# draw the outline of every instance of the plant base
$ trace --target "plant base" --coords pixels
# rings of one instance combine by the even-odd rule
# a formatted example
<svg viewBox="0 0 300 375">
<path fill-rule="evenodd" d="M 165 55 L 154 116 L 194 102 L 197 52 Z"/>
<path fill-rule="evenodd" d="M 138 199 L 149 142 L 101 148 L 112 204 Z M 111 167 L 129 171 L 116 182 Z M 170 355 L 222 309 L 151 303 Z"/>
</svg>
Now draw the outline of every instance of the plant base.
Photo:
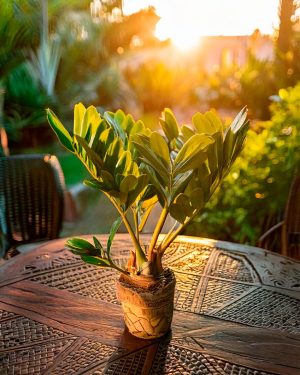
<svg viewBox="0 0 300 375">
<path fill-rule="evenodd" d="M 144 276 L 138 276 L 129 282 L 129 281 L 121 276 L 116 284 L 117 294 L 118 298 L 122 305 L 125 323 L 130 333 L 137 337 L 145 339 L 151 339 L 160 337 L 167 333 L 170 329 L 173 315 L 175 282 L 176 284 L 175 276 L 172 270 L 166 268 L 160 278 L 154 283 L 147 283 Z"/>
</svg>

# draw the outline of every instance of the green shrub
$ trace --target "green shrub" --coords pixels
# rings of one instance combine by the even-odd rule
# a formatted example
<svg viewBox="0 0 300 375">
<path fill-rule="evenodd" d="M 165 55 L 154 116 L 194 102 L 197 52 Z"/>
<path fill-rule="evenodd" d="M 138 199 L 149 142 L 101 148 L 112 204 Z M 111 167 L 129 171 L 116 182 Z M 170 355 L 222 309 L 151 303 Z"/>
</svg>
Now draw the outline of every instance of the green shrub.
<svg viewBox="0 0 300 375">
<path fill-rule="evenodd" d="M 299 138 L 300 110 L 300 84 L 292 88 L 279 90 L 278 101 L 273 103 L 270 108 L 271 114 L 271 121 L 254 123 L 248 133 L 246 146 L 234 165 L 230 173 L 224 181 L 217 194 L 213 197 L 201 219 L 191 225 L 188 229 L 188 233 L 220 239 L 255 244 L 261 232 L 267 216 L 276 215 L 284 209 L 291 182 L 295 172 L 300 165 Z"/>
</svg>

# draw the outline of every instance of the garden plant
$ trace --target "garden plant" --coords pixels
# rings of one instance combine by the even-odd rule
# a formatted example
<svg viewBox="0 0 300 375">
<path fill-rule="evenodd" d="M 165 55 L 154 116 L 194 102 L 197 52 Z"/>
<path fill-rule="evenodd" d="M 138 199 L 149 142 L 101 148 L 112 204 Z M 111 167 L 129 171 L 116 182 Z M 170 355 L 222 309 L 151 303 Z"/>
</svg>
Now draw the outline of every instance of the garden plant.
<svg viewBox="0 0 300 375">
<path fill-rule="evenodd" d="M 93 243 L 81 238 L 67 239 L 66 246 L 84 261 L 97 266 L 113 268 L 121 274 L 117 284 L 117 291 L 124 310 L 126 324 L 133 335 L 145 338 L 159 337 L 168 331 L 172 320 L 175 279 L 173 272 L 163 268 L 162 258 L 169 246 L 187 225 L 200 214 L 203 208 L 228 172 L 243 146 L 248 127 L 247 112 L 244 107 L 229 126 L 225 127 L 220 118 L 212 111 L 203 114 L 197 113 L 193 116 L 191 125 L 179 125 L 171 109 L 165 109 L 162 114 L 159 131 L 151 131 L 140 120 L 135 121 L 131 115 L 126 115 L 123 111 L 105 112 L 102 116 L 93 105 L 87 108 L 81 103 L 74 107 L 74 128 L 71 134 L 51 110 L 47 109 L 48 121 L 63 146 L 81 160 L 92 177 L 84 181 L 85 184 L 104 193 L 119 212 L 119 217 L 112 225 L 107 243 L 104 247 L 97 238 L 93 236 Z M 113 260 L 111 249 L 114 236 L 123 221 L 132 241 L 132 246 L 126 267 L 122 267 Z M 140 235 L 151 211 L 158 201 L 162 208 L 149 244 L 143 244 Z M 168 214 L 176 220 L 175 226 L 166 234 L 160 237 L 165 222 Z"/>
</svg>

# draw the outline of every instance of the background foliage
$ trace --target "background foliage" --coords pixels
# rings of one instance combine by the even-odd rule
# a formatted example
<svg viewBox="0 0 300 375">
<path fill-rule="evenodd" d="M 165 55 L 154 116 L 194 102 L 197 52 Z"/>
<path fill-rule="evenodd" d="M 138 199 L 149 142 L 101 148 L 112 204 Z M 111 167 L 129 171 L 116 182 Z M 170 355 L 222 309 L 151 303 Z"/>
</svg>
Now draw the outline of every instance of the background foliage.
<svg viewBox="0 0 300 375">
<path fill-rule="evenodd" d="M 295 172 L 300 164 L 299 144 L 300 140 L 299 130 L 300 118 L 300 83 L 293 88 L 279 90 L 278 100 L 271 105 L 271 120 L 263 122 L 256 122 L 248 133 L 245 149 L 237 160 L 228 176 L 217 193 L 207 207 L 205 214 L 189 228 L 188 233 L 195 234 L 200 233 L 204 236 L 223 239 L 245 243 L 255 244 L 265 225 L 266 221 L 271 222 L 273 218 L 278 218 L 283 211 L 286 201 L 289 188 Z"/>
<path fill-rule="evenodd" d="M 180 122 L 185 123 L 196 111 L 207 111 L 213 106 L 226 120 L 247 104 L 252 122 L 246 148 L 210 205 L 201 221 L 190 226 L 189 233 L 254 244 L 263 228 L 282 212 L 292 177 L 299 164 L 299 153 L 297 147 L 299 140 L 300 24 L 296 14 L 297 1 L 289 0 L 279 3 L 280 26 L 274 35 L 274 48 L 273 59 L 261 60 L 249 46 L 245 62 L 229 61 L 226 57 L 228 51 L 224 50 L 216 66 L 205 67 L 201 57 L 195 53 L 188 55 L 172 53 L 168 42 L 159 42 L 154 36 L 155 26 L 159 19 L 152 8 L 112 21 L 110 16 L 114 7 L 121 7 L 121 1 L 111 1 L 102 18 L 91 18 L 89 0 L 13 0 L 0 2 L 0 40 L 5 42 L 0 44 L 0 154 L 3 153 L 3 128 L 8 138 L 8 145 L 11 153 L 31 152 L 62 152 L 56 143 L 45 118 L 45 107 L 52 107 L 70 130 L 72 126 L 72 109 L 75 103 L 81 101 L 86 105 L 94 104 L 100 111 L 121 109 L 143 119 L 147 125 L 153 129 L 157 128 L 156 117 L 166 107 L 172 108 Z M 82 181 L 82 172 L 75 176 L 72 170 L 72 160 L 62 155 L 61 159 L 70 185 Z"/>
</svg>

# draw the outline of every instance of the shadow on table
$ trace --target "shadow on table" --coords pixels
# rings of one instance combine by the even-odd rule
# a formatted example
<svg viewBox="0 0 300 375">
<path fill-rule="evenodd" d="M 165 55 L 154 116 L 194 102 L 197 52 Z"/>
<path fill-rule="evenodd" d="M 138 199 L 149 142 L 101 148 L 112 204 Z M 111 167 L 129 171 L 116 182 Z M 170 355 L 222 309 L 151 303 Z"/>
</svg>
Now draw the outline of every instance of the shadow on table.
<svg viewBox="0 0 300 375">
<path fill-rule="evenodd" d="M 157 374 L 161 375 L 166 373 L 165 367 L 167 358 L 167 353 L 172 336 L 171 332 L 164 336 L 158 339 L 149 340 L 139 339 L 131 335 L 126 327 L 120 339 L 119 347 L 109 359 L 107 364 L 103 372 L 105 374 Z"/>
</svg>

